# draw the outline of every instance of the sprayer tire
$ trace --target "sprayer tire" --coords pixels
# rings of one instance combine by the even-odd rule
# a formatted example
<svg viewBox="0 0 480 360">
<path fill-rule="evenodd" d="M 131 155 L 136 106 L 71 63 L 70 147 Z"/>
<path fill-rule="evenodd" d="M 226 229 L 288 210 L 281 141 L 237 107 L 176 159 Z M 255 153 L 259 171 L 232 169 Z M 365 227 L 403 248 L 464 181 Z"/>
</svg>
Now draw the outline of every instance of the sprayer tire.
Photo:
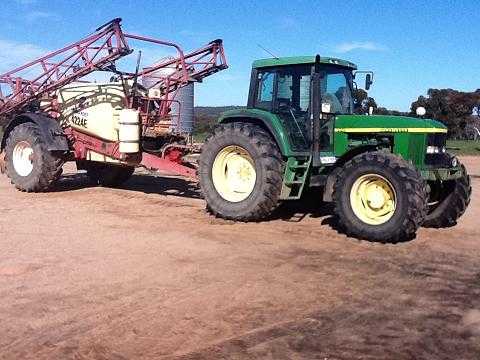
<svg viewBox="0 0 480 360">
<path fill-rule="evenodd" d="M 44 192 L 49 190 L 60 177 L 62 173 L 62 168 L 64 161 L 60 155 L 53 152 L 49 151 L 40 129 L 35 123 L 25 123 L 17 126 L 10 132 L 6 141 L 5 152 L 5 160 L 6 172 L 12 183 L 18 190 L 28 192 Z"/>
</svg>

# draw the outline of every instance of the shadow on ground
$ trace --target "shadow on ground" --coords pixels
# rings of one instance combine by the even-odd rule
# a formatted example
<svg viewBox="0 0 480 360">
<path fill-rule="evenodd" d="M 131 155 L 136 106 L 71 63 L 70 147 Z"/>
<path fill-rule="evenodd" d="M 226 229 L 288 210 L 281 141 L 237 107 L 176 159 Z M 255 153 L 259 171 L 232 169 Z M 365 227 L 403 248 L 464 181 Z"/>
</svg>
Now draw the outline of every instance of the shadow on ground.
<svg viewBox="0 0 480 360">
<path fill-rule="evenodd" d="M 126 182 L 116 188 L 150 194 L 168 195 L 196 199 L 203 199 L 198 183 L 179 177 L 163 176 L 145 173 L 135 174 Z M 336 222 L 333 217 L 333 208 L 330 203 L 325 203 L 321 201 L 322 195 L 321 191 L 313 189 L 308 191 L 301 200 L 283 202 L 273 214 L 266 221 L 278 219 L 293 222 L 299 222 L 308 216 L 316 218 L 329 217 L 322 222 L 329 225 L 335 226 Z M 85 173 L 80 172 L 75 174 L 69 174 L 63 175 L 52 190 L 54 192 L 65 192 L 89 188 L 98 187 L 99 186 L 91 182 Z"/>
<path fill-rule="evenodd" d="M 279 207 L 267 218 L 262 221 L 280 220 L 295 223 L 301 223 L 306 217 L 318 219 L 319 226 L 328 226 L 338 233 L 341 234 L 345 233 L 339 223 L 337 218 L 334 214 L 333 203 L 323 202 L 321 189 L 313 189 L 308 189 L 300 200 L 289 201 L 281 202 Z M 153 194 L 164 195 L 195 199 L 203 199 L 198 183 L 180 177 L 162 176 L 154 174 L 143 174 L 134 174 L 127 182 L 116 188 L 125 190 L 138 192 L 146 194 Z M 53 192 L 65 192 L 88 188 L 97 187 L 99 186 L 91 182 L 84 172 L 75 174 L 69 174 L 62 176 L 54 188 Z M 414 237 L 398 241 L 405 242 L 413 240 Z"/>
<path fill-rule="evenodd" d="M 168 195 L 182 197 L 197 199 L 201 198 L 201 194 L 199 189 L 197 183 L 180 178 L 154 175 L 143 174 L 139 175 L 135 174 L 126 182 L 116 188 L 126 190 L 139 192 L 147 194 L 151 194 Z M 97 187 L 99 186 L 91 182 L 84 172 L 83 173 L 71 174 L 63 175 L 59 180 L 52 191 L 57 192 L 65 192 L 89 188 Z"/>
<path fill-rule="evenodd" d="M 330 225 L 335 225 L 337 224 L 333 216 L 334 213 L 332 203 L 323 202 L 322 197 L 322 192 L 317 189 L 309 189 L 300 200 L 284 201 L 272 215 L 272 219 L 279 219 L 292 222 L 301 222 L 305 217 L 320 218 L 327 217 L 321 221 L 327 223 Z"/>
</svg>

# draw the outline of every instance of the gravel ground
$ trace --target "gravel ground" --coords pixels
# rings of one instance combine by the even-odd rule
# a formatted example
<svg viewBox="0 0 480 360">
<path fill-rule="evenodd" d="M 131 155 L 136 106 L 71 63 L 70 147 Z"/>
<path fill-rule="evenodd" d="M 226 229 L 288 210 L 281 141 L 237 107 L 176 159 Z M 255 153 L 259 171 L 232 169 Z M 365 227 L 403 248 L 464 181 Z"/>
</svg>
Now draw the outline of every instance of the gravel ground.
<svg viewBox="0 0 480 360">
<path fill-rule="evenodd" d="M 284 207 L 268 222 L 244 224 L 216 219 L 207 214 L 194 184 L 175 178 L 135 175 L 122 189 L 90 188 L 84 177 L 69 166 L 54 193 L 26 194 L 16 191 L 3 175 L 0 180 L 0 359 L 400 359 L 480 359 L 480 233 L 478 219 L 480 215 L 480 158 L 464 157 L 464 161 L 473 177 L 474 194 L 471 205 L 457 226 L 443 230 L 421 229 L 414 241 L 385 245 L 355 240 L 338 233 L 329 208 L 310 209 L 305 215 L 295 203 Z"/>
</svg>

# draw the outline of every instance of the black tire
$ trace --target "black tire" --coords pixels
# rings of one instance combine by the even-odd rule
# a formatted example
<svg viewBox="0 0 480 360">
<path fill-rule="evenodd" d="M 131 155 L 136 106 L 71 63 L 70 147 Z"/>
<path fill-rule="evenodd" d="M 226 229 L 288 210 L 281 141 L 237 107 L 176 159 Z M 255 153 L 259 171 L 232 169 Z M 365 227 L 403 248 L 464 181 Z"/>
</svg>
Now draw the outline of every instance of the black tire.
<svg viewBox="0 0 480 360">
<path fill-rule="evenodd" d="M 276 144 L 268 133 L 260 127 L 249 123 L 235 122 L 236 123 L 223 124 L 216 127 L 213 134 L 205 141 L 199 161 L 199 179 L 202 192 L 207 203 L 207 210 L 216 216 L 227 219 L 242 221 L 258 221 L 267 217 L 275 210 L 278 205 L 282 185 L 284 165 L 280 152 Z M 245 200 L 237 202 L 226 201 L 215 188 L 212 175 L 212 167 L 218 153 L 223 149 L 233 145 L 239 146 L 247 151 L 253 161 L 256 173 L 256 180 L 252 191 Z"/>
<path fill-rule="evenodd" d="M 427 207 L 427 196 L 426 185 L 420 174 L 412 164 L 393 154 L 382 152 L 368 152 L 357 156 L 346 163 L 337 175 L 334 187 L 333 197 L 335 213 L 340 227 L 347 235 L 366 240 L 393 243 L 410 239 L 414 237 L 416 231 L 421 225 L 425 219 Z M 355 215 L 351 204 L 350 195 L 353 185 L 358 178 L 368 174 L 374 174 L 379 175 L 388 181 L 395 191 L 396 199 L 396 206 L 393 215 L 384 223 L 377 225 L 368 224 Z"/>
<path fill-rule="evenodd" d="M 49 151 L 38 125 L 31 123 L 25 123 L 17 126 L 10 132 L 6 141 L 5 152 L 6 168 L 6 172 L 12 183 L 18 190 L 28 192 L 43 192 L 49 190 L 54 183 L 62 175 L 62 168 L 64 161 L 61 156 L 53 152 Z M 22 143 L 29 145 L 33 151 L 30 160 L 33 167 L 30 173 L 21 175 L 15 167 L 14 163 L 13 154 L 16 147 Z"/>
<path fill-rule="evenodd" d="M 442 184 L 432 184 L 431 187 L 436 186 L 440 186 L 440 189 L 435 189 L 435 193 L 442 194 L 436 205 L 430 207 L 425 221 L 423 224 L 424 227 L 438 228 L 449 227 L 456 225 L 457 221 L 464 213 L 470 202 L 472 190 L 470 178 L 464 165 L 460 163 L 462 171 L 462 176 L 455 180 L 447 181 Z"/>
<path fill-rule="evenodd" d="M 108 187 L 116 187 L 120 186 L 130 179 L 130 178 L 134 172 L 135 168 L 131 166 L 126 166 L 114 165 L 96 162 L 86 162 L 83 167 L 87 170 L 87 175 L 94 184 L 103 186 Z"/>
</svg>

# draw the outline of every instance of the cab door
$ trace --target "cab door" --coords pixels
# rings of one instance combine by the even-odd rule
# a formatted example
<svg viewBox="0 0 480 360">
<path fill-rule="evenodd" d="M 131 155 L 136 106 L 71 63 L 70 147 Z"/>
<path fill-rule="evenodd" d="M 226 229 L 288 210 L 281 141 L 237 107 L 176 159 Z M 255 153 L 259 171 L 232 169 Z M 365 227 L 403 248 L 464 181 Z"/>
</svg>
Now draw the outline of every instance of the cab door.
<svg viewBox="0 0 480 360">
<path fill-rule="evenodd" d="M 310 77 L 311 75 L 309 66 L 297 65 L 299 66 L 278 67 L 276 74 L 276 82 L 275 97 L 273 111 L 282 121 L 288 132 L 292 147 L 295 151 L 302 152 L 310 151 L 311 143 L 310 99 Z"/>
<path fill-rule="evenodd" d="M 293 65 L 291 66 L 282 66 L 260 69 L 255 69 L 252 73 L 252 82 L 256 85 L 250 89 L 248 104 L 249 107 L 256 108 L 268 111 L 276 115 L 281 122 L 288 136 L 290 145 L 293 151 L 300 153 L 305 153 L 310 152 L 311 140 L 310 99 L 310 85 L 311 65 Z"/>
<path fill-rule="evenodd" d="M 312 73 L 312 119 L 313 125 L 312 144 L 313 162 L 314 166 L 319 166 L 329 164 L 335 162 L 334 153 L 334 137 L 335 119 L 338 114 L 351 114 L 353 110 L 352 81 L 351 71 L 341 67 L 336 66 L 322 65 L 316 63 Z"/>
</svg>

